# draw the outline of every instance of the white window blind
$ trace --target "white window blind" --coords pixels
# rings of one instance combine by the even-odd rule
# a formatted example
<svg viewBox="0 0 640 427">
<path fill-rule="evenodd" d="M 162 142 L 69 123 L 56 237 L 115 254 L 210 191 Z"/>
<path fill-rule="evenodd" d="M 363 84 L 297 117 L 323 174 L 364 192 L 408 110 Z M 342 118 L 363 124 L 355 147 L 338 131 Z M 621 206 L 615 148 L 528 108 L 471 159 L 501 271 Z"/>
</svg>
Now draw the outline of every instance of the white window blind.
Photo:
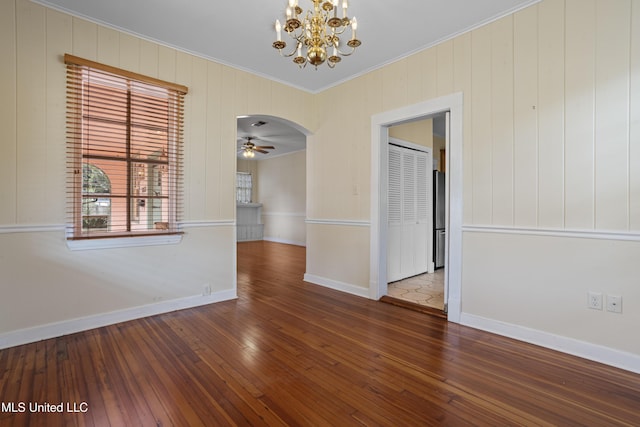
<svg viewBox="0 0 640 427">
<path fill-rule="evenodd" d="M 65 54 L 67 69 L 67 178 L 69 239 L 95 238 L 180 233 L 178 225 L 182 212 L 183 104 L 187 88 L 93 62 Z"/>
</svg>

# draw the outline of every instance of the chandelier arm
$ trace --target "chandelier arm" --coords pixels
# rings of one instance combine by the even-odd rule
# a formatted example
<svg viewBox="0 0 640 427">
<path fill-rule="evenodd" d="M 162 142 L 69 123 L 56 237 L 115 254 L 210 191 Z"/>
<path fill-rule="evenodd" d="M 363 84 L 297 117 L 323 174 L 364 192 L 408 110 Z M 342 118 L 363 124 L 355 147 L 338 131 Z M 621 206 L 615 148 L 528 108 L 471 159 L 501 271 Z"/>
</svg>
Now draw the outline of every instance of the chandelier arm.
<svg viewBox="0 0 640 427">
<path fill-rule="evenodd" d="M 355 52 L 356 48 L 351 48 L 351 51 L 345 52 L 342 51 L 338 45 L 337 50 L 337 52 L 342 56 L 349 56 L 353 54 Z"/>
<path fill-rule="evenodd" d="M 291 38 L 298 41 L 304 36 L 305 30 L 304 26 L 302 24 L 301 26 L 287 33 L 290 37 Z"/>
<path fill-rule="evenodd" d="M 280 55 L 287 58 L 292 56 L 296 53 L 297 49 L 297 43 L 293 48 L 293 50 L 289 53 L 283 53 L 281 48 L 280 50 L 279 48 Z"/>
<path fill-rule="evenodd" d="M 332 27 L 333 32 L 332 34 L 339 36 L 343 34 L 346 31 L 347 27 L 345 26 L 341 26 L 343 27 L 333 28 Z"/>
</svg>

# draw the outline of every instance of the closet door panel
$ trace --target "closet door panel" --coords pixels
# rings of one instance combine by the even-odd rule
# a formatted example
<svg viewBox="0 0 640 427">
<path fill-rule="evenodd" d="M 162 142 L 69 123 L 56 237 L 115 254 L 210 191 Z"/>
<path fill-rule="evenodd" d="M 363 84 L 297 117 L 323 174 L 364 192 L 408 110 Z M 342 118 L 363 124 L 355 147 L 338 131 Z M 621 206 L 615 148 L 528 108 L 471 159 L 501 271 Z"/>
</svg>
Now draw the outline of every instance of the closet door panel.
<svg viewBox="0 0 640 427">
<path fill-rule="evenodd" d="M 428 271 L 429 261 L 429 235 L 432 225 L 431 215 L 432 205 L 429 195 L 429 176 L 431 172 L 428 153 L 390 145 L 389 149 L 388 224 L 388 252 L 387 261 L 388 281 L 390 282 L 417 275 Z"/>
<path fill-rule="evenodd" d="M 389 146 L 389 172 L 388 195 L 388 224 L 387 267 L 388 283 L 402 279 L 401 265 L 402 239 L 402 179 L 401 175 L 402 169 L 401 158 L 401 152 L 397 147 Z"/>
</svg>

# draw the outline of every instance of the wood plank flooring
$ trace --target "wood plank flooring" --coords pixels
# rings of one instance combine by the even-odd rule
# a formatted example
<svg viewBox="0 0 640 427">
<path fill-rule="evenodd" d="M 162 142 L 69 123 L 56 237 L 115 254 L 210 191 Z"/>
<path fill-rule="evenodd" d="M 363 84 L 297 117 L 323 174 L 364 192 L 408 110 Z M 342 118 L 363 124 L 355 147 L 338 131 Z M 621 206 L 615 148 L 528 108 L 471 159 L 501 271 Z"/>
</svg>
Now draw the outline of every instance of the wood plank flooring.
<svg viewBox="0 0 640 427">
<path fill-rule="evenodd" d="M 266 242 L 251 242 L 238 244 L 238 300 L 156 316 L 0 351 L 0 402 L 26 403 L 25 413 L 0 412 L 0 426 L 214 426 L 235 425 L 258 426 L 396 426 L 477 425 L 640 426 L 640 376 L 631 373 L 447 322 L 443 319 L 304 283 L 305 248 Z M 28 405 L 35 402 L 86 404 L 86 412 L 30 413 Z"/>
</svg>

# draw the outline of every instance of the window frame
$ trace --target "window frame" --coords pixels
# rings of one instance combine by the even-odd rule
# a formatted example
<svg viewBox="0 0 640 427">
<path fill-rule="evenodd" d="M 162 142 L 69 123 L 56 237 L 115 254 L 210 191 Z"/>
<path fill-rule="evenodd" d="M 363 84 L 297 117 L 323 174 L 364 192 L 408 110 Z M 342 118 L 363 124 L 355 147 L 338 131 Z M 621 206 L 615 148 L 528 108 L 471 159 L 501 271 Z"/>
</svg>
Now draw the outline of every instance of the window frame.
<svg viewBox="0 0 640 427">
<path fill-rule="evenodd" d="M 182 172 L 183 162 L 183 152 L 184 96 L 189 92 L 186 87 L 66 54 L 63 59 L 67 67 L 67 191 L 68 197 L 67 244 L 72 249 L 105 247 L 140 246 L 179 242 L 182 234 L 180 220 L 183 204 Z M 93 73 L 124 81 L 128 100 L 137 95 L 143 99 L 142 108 L 153 108 L 141 93 L 146 86 L 167 95 L 166 161 L 150 156 L 133 158 L 130 151 L 131 136 L 136 126 L 132 119 L 134 112 L 129 105 L 126 110 L 126 140 L 118 140 L 111 150 L 105 149 L 106 155 L 103 160 L 110 160 L 119 165 L 125 181 L 125 196 L 125 209 L 118 212 L 125 217 L 124 230 L 106 230 L 93 231 L 83 226 L 82 204 L 87 195 L 83 190 L 83 163 L 92 164 L 91 146 L 87 144 L 89 132 L 85 132 L 85 126 L 94 120 L 87 111 L 90 106 L 101 106 L 100 102 L 86 97 L 86 88 L 90 85 L 86 76 Z M 162 165 L 166 174 L 167 195 L 162 194 L 157 197 L 135 194 L 133 188 L 135 164 L 144 163 L 149 175 L 156 173 L 154 165 Z M 134 228 L 132 224 L 133 208 L 138 201 L 136 197 L 152 202 L 156 199 L 166 200 L 166 208 L 161 204 L 161 222 L 150 222 L 154 213 L 150 210 L 143 227 Z M 125 157 L 115 160 L 120 149 L 126 152 Z M 116 113 L 106 121 L 117 121 Z M 113 210 L 113 195 L 110 195 L 110 203 Z M 146 148 L 155 148 L 154 142 L 149 144 Z"/>
</svg>

